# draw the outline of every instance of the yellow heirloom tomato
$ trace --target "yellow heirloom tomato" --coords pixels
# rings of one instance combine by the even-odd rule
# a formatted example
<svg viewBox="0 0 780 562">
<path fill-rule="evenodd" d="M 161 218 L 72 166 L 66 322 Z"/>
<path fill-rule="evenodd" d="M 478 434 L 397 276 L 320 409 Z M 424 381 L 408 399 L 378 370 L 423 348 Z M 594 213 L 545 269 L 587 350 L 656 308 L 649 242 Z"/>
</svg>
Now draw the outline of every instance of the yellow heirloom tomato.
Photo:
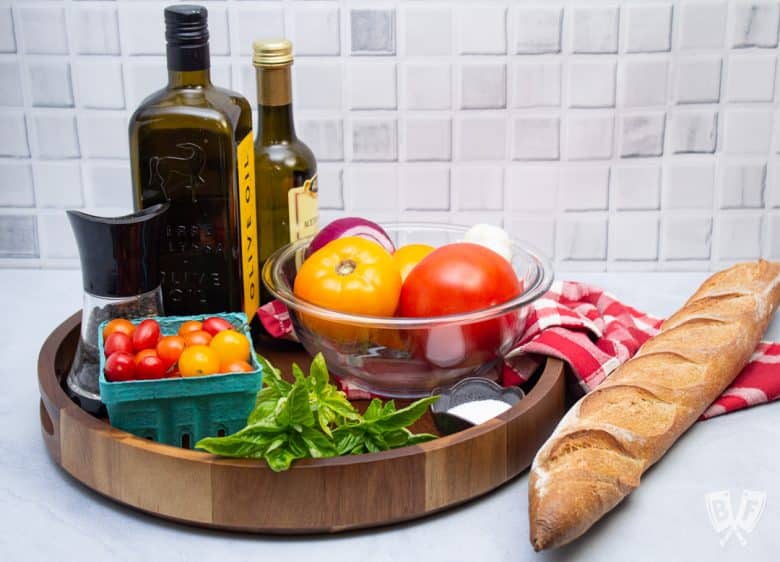
<svg viewBox="0 0 780 562">
<path fill-rule="evenodd" d="M 398 267 L 403 282 L 413 268 L 424 258 L 434 250 L 434 247 L 424 244 L 408 244 L 397 249 L 393 255 L 393 259 Z"/>
<path fill-rule="evenodd" d="M 376 242 L 357 237 L 346 237 L 334 240 L 318 250 L 305 261 L 298 272 L 294 284 L 294 293 L 299 297 L 312 303 L 335 311 L 365 315 L 380 316 L 393 316 L 400 293 L 401 277 L 398 269 L 391 255 Z"/>
</svg>

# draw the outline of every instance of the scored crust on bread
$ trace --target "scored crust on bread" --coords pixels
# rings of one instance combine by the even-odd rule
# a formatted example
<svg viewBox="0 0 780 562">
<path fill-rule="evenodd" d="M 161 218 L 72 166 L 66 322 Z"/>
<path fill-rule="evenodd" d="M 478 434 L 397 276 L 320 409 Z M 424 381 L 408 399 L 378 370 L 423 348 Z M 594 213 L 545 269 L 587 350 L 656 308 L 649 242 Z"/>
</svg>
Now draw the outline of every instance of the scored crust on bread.
<svg viewBox="0 0 780 562">
<path fill-rule="evenodd" d="M 763 334 L 780 299 L 780 263 L 761 261 L 735 265 L 708 278 L 682 308 L 663 323 L 658 334 L 646 342 L 633 358 L 620 367 L 598 387 L 574 404 L 536 455 L 529 475 L 529 505 L 530 539 L 535 551 L 560 546 L 577 538 L 639 485 L 641 475 L 667 451 L 676 440 L 730 384 L 748 361 Z"/>
</svg>

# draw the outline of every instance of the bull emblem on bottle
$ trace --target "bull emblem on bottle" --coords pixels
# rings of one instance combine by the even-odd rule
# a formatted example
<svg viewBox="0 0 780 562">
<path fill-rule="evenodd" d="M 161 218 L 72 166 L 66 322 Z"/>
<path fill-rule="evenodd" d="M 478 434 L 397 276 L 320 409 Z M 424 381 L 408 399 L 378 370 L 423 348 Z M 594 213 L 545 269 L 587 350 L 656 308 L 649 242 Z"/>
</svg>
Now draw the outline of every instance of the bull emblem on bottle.
<svg viewBox="0 0 780 562">
<path fill-rule="evenodd" d="M 167 201 L 171 200 L 169 193 L 172 189 L 181 188 L 188 189 L 191 194 L 192 202 L 197 204 L 197 188 L 206 183 L 203 174 L 206 164 L 206 159 L 204 150 L 196 144 L 191 142 L 185 142 L 175 145 L 184 152 L 179 156 L 154 156 L 150 158 L 149 163 L 150 178 L 149 182 L 150 186 L 158 185 Z"/>
</svg>

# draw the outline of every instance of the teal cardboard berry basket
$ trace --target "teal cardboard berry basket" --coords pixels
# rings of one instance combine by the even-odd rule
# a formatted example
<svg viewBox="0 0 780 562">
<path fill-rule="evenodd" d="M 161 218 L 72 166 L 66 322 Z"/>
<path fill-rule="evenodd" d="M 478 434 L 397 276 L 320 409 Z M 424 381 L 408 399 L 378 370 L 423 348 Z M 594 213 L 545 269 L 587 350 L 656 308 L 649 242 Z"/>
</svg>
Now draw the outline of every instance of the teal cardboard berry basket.
<svg viewBox="0 0 780 562">
<path fill-rule="evenodd" d="M 252 345 L 250 345 L 250 362 L 254 369 L 250 372 L 208 375 L 208 376 L 113 382 L 106 380 L 104 373 L 105 363 L 103 333 L 104 322 L 99 329 L 100 376 L 99 380 L 101 399 L 107 408 L 111 425 L 140 437 L 183 448 L 191 448 L 203 437 L 229 435 L 244 427 L 262 382 L 262 371 Z M 182 323 L 191 320 L 203 320 L 212 316 L 224 318 L 252 342 L 245 314 L 240 312 L 181 317 L 151 317 L 159 323 L 162 335 L 175 335 Z M 145 318 L 131 319 L 137 325 Z"/>
</svg>

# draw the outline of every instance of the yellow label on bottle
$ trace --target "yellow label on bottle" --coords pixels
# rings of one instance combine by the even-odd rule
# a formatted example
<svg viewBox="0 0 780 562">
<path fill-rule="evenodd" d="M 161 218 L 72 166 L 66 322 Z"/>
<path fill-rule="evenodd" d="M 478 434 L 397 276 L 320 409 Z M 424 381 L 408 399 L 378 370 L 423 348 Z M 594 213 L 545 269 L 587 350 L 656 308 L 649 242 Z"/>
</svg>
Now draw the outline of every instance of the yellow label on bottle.
<svg viewBox="0 0 780 562">
<path fill-rule="evenodd" d="M 316 234 L 318 227 L 319 216 L 318 199 L 318 182 L 317 173 L 313 177 L 305 181 L 302 186 L 288 190 L 290 240 L 293 242 L 302 238 Z"/>
<path fill-rule="evenodd" d="M 237 150 L 239 201 L 239 214 L 242 266 L 244 311 L 249 322 L 253 318 L 259 306 L 260 294 L 260 273 L 258 251 L 258 226 L 256 216 L 255 176 L 253 143 L 252 134 L 248 133 L 238 145 Z"/>
</svg>

